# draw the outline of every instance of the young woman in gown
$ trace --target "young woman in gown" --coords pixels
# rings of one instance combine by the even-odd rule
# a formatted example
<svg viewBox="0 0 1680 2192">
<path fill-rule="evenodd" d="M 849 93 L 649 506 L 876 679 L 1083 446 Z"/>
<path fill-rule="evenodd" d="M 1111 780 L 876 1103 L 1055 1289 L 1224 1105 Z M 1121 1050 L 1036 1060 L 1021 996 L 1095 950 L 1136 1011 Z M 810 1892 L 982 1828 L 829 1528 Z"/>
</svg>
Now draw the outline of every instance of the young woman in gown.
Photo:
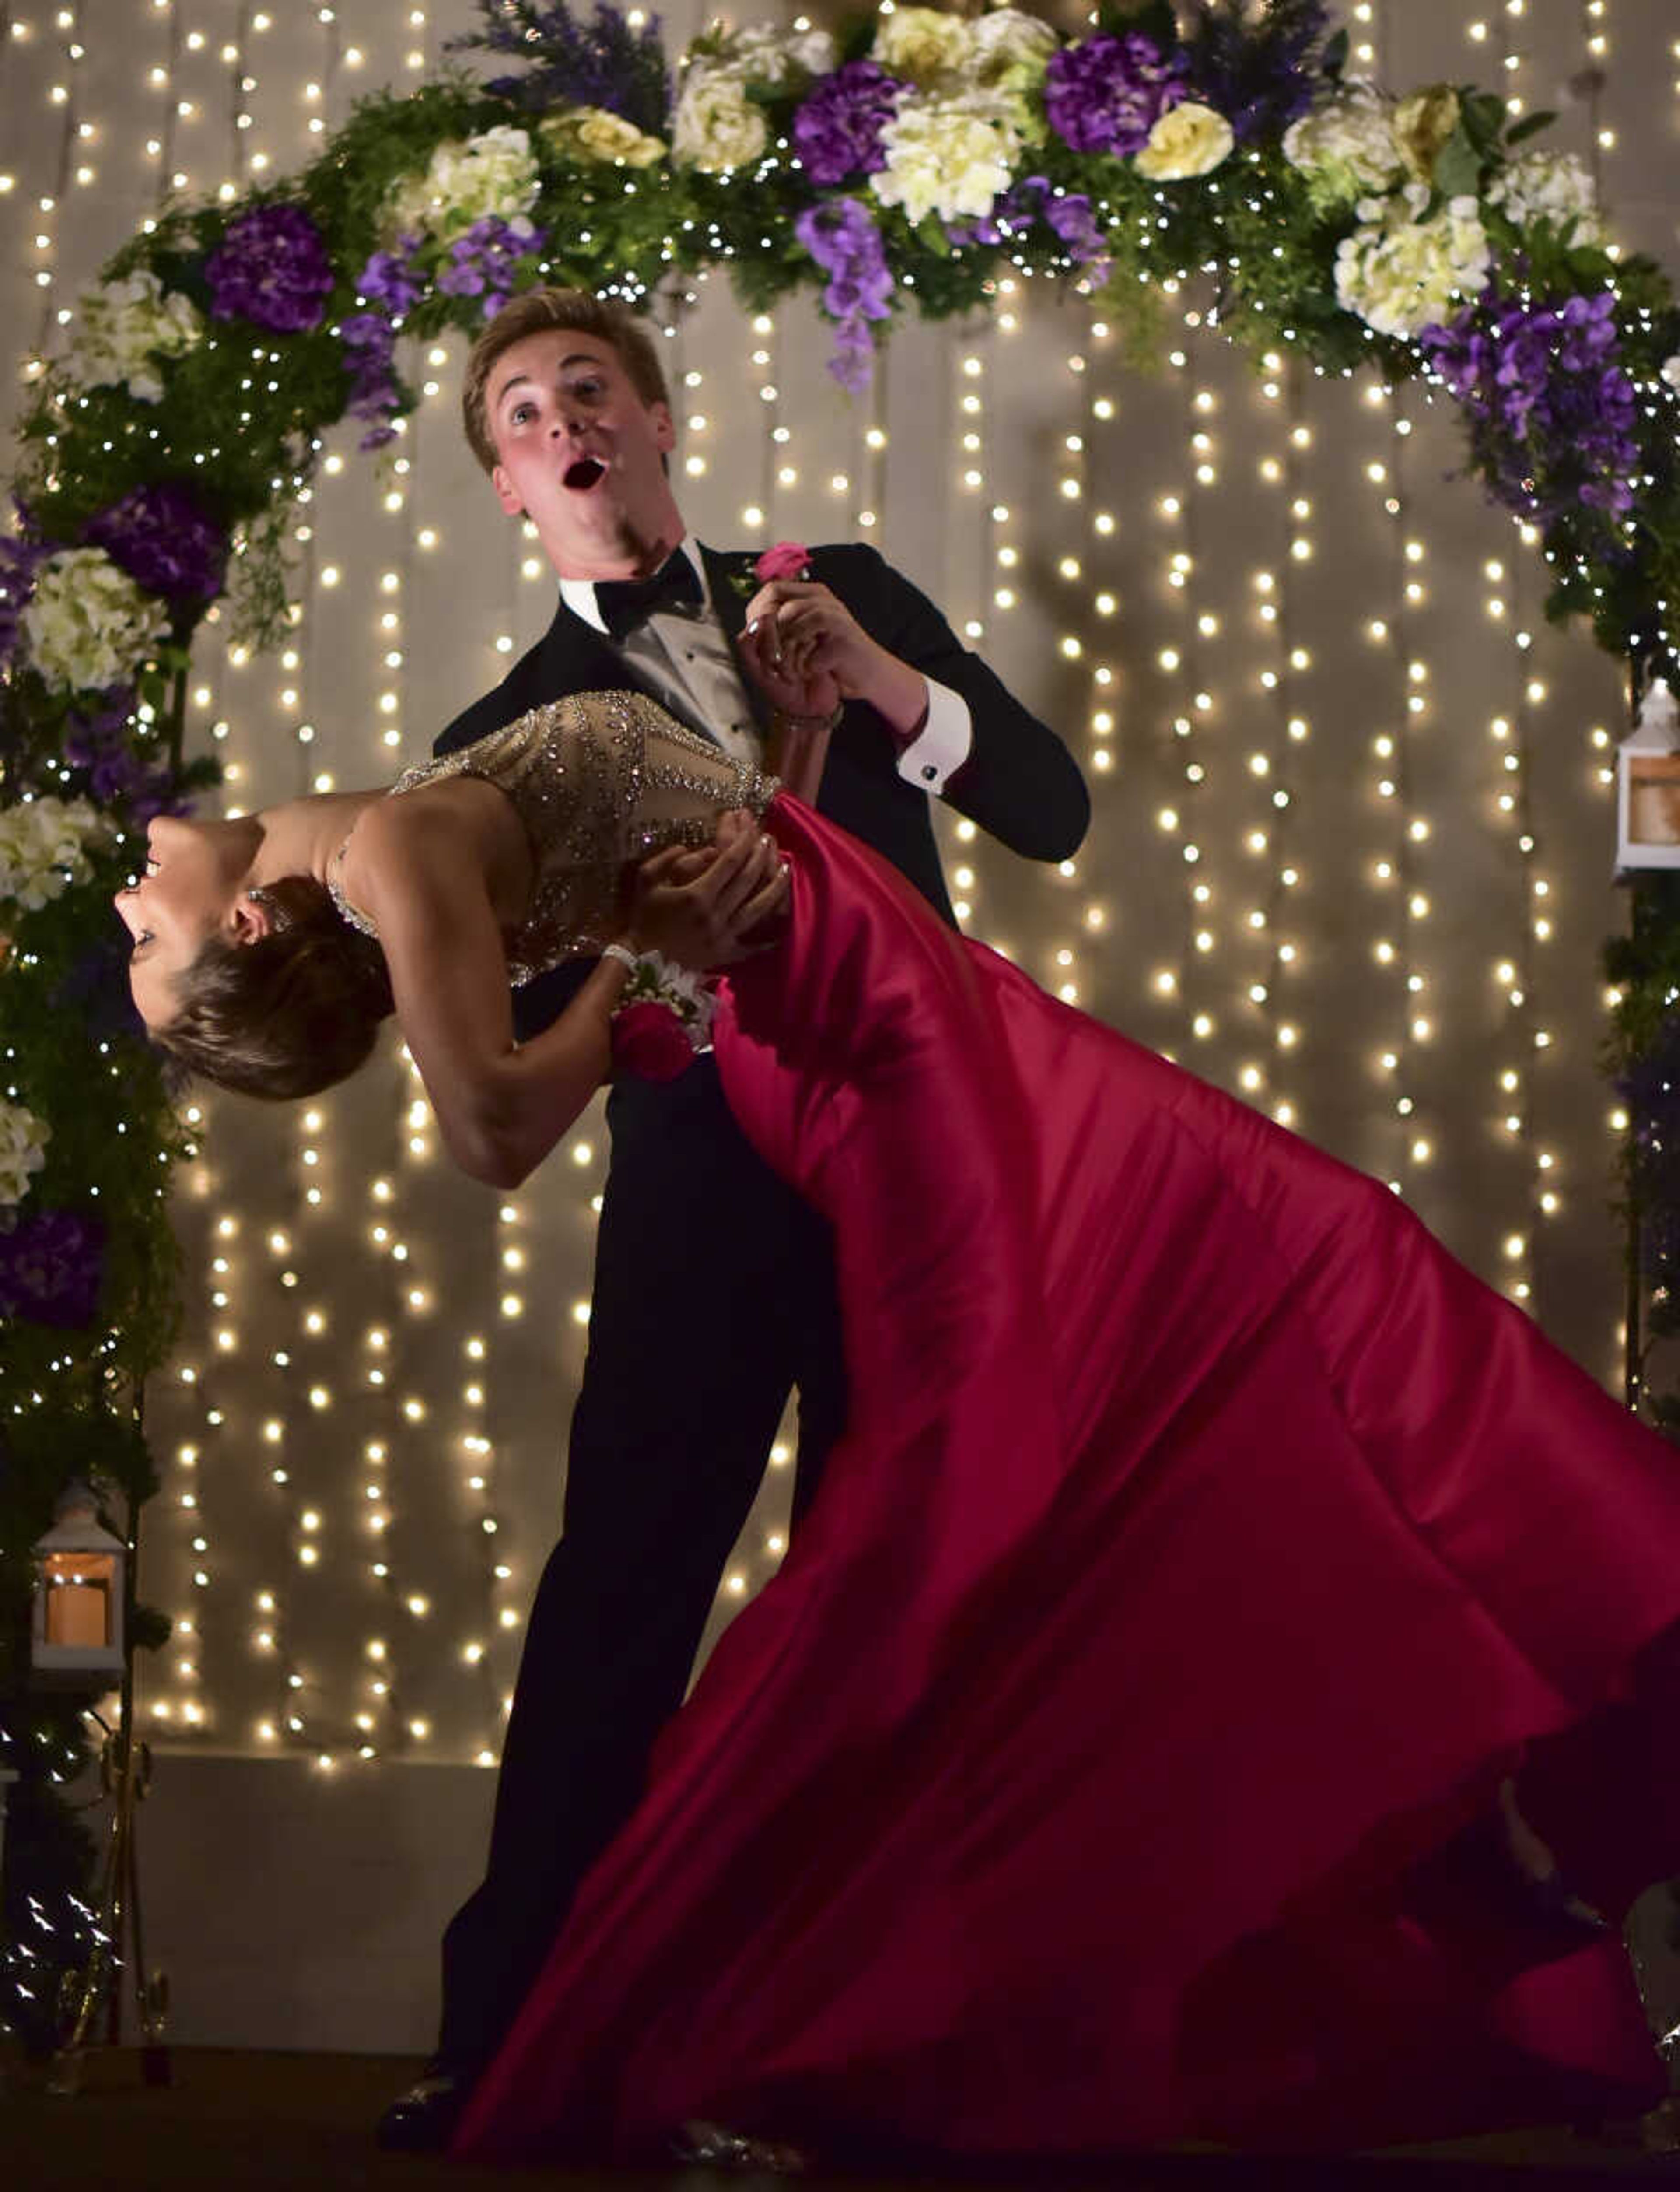
<svg viewBox="0 0 1680 2192">
<path fill-rule="evenodd" d="M 118 903 L 137 939 L 133 987 L 156 1034 L 234 1085 L 294 1093 L 348 1070 L 390 996 L 453 1155 L 487 1179 L 521 1178 L 565 1131 L 606 1071 L 622 966 L 607 958 L 560 1024 L 515 1050 L 507 979 L 617 939 L 720 950 L 772 915 L 782 937 L 722 976 L 714 1039 L 729 1102 L 756 1147 L 834 1223 L 851 1396 L 849 1431 L 778 1576 L 732 1624 L 660 1744 L 642 1804 L 591 1874 L 456 2142 L 474 2157 L 653 2156 L 693 2117 L 834 2151 L 1077 2155 L 1188 2137 L 1288 2147 L 1414 2138 L 1652 2098 L 1661 2081 L 1614 1925 L 1634 1892 L 1680 1866 L 1672 1737 L 1680 1613 L 1680 1476 L 1672 1453 L 1446 1253 L 1387 1190 L 1041 990 L 995 954 L 953 933 L 868 849 L 634 694 L 562 700 L 376 795 L 299 803 L 244 824 L 153 825 L 151 872 Z M 1530 1905 L 1498 1827 L 1502 1790 L 1582 1896 L 1612 1921 L 1598 1934 Z M 675 851 L 626 923 L 629 864 L 711 839 L 720 813 L 749 810 L 714 859 Z M 298 968 L 342 947 L 369 955 L 359 972 Z"/>
</svg>

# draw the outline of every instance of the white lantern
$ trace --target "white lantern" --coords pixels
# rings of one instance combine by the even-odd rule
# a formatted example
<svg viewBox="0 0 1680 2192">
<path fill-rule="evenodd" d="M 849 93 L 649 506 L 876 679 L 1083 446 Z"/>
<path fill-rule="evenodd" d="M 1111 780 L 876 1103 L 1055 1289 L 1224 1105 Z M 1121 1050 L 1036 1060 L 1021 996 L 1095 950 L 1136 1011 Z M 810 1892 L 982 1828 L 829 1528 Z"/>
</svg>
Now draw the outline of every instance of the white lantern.
<svg viewBox="0 0 1680 2192">
<path fill-rule="evenodd" d="M 1642 703 L 1635 727 L 1618 749 L 1618 830 L 1617 871 L 1680 865 L 1680 719 L 1673 694 L 1661 680 L 1654 681 Z"/>
<path fill-rule="evenodd" d="M 92 1687 L 108 1687 L 120 1680 L 123 1668 L 123 1612 L 126 1557 L 125 1544 L 99 1523 L 95 1498 L 85 1485 L 72 1482 L 59 1501 L 54 1526 L 34 1547 L 37 1575 L 33 1602 L 31 1663 L 37 1679 Z"/>
</svg>

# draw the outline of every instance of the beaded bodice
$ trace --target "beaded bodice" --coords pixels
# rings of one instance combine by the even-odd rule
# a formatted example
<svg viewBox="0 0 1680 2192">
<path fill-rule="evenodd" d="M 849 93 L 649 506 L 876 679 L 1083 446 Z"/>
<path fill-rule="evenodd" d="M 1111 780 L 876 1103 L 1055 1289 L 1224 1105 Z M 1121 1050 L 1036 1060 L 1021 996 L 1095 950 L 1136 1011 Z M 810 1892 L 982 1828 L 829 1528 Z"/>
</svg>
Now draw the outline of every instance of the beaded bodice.
<svg viewBox="0 0 1680 2192">
<path fill-rule="evenodd" d="M 737 806 L 761 814 L 778 788 L 777 779 L 727 755 L 640 692 L 597 691 L 572 695 L 538 708 L 449 756 L 406 771 L 390 788 L 396 796 L 453 774 L 469 774 L 493 784 L 508 796 L 521 820 L 533 855 L 533 882 L 526 916 L 507 939 L 510 979 L 517 985 L 568 958 L 596 955 L 621 929 L 625 867 L 667 846 L 709 844 L 721 812 Z M 371 922 L 344 898 L 334 863 L 328 885 L 341 915 L 365 934 L 378 934 Z"/>
</svg>

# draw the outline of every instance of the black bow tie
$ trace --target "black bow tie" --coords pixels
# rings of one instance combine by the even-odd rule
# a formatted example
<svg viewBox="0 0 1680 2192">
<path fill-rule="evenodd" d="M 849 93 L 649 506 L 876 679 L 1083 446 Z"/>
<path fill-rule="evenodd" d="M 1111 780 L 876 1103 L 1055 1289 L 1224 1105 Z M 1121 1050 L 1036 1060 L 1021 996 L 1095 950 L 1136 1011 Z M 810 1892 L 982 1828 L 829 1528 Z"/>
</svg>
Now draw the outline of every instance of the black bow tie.
<svg viewBox="0 0 1680 2192">
<path fill-rule="evenodd" d="M 681 549 L 674 551 L 657 574 L 645 579 L 596 582 L 595 591 L 598 612 L 611 636 L 618 641 L 657 609 L 686 604 L 699 607 L 705 598 L 699 576 Z"/>
</svg>

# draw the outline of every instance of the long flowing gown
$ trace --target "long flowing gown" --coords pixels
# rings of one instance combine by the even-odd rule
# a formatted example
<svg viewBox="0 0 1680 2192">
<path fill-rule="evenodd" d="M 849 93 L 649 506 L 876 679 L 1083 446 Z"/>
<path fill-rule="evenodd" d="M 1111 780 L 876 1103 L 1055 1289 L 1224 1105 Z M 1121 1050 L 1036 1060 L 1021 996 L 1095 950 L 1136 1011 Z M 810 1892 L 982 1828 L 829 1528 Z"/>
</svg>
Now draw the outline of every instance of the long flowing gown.
<svg viewBox="0 0 1680 2192">
<path fill-rule="evenodd" d="M 1580 1888 L 1611 1902 L 1680 1864 L 1666 1751 L 1680 1600 L 1680 1469 L 1672 1453 L 1440 1247 L 1395 1196 L 1233 1099 L 1045 994 L 998 956 L 948 931 L 874 854 L 784 793 L 765 814 L 793 870 L 787 940 L 730 973 L 716 1025 L 716 1058 L 732 1111 L 759 1151 L 834 1223 L 851 1396 L 850 1426 L 781 1572 L 732 1624 L 657 1750 L 643 1801 L 592 1872 L 458 2132 L 456 2152 L 481 2159 L 656 2155 L 675 2125 L 697 2116 L 837 2151 L 1086 2155 L 1186 2136 L 1296 2148 L 1415 2137 L 1654 2097 L 1656 2060 L 1615 1933 L 1563 1955 L 1466 1884 L 1420 1892 L 1429 1864 L 1519 1767 Z"/>
</svg>

